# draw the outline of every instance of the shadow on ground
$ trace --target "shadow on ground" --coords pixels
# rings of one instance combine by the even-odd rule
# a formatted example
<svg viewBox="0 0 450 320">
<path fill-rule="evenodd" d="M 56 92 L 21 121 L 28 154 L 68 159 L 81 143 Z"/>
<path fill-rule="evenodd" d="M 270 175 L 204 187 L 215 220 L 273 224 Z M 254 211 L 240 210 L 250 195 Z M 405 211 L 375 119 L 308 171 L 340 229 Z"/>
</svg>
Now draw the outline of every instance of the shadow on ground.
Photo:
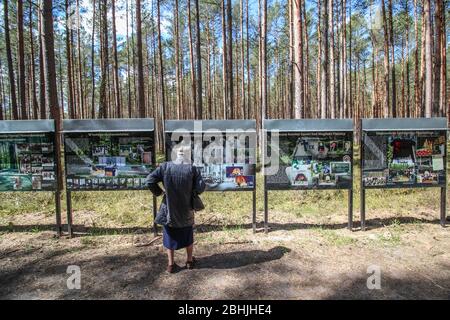
<svg viewBox="0 0 450 320">
<path fill-rule="evenodd" d="M 75 236 L 98 236 L 107 235 L 134 234 L 149 233 L 153 232 L 153 228 L 139 227 L 87 227 L 83 225 L 73 225 Z M 394 224 L 440 224 L 440 220 L 436 219 L 430 220 L 430 219 L 411 217 L 391 217 L 389 218 L 375 218 L 366 220 L 366 229 L 370 230 L 382 228 Z M 288 231 L 304 229 L 318 228 L 332 230 L 347 229 L 347 223 L 331 223 L 327 224 L 313 223 L 268 223 L 271 231 L 283 230 Z M 16 225 L 0 226 L 0 232 L 31 232 L 56 231 L 56 226 L 48 224 L 36 225 Z M 237 228 L 244 229 L 252 229 L 253 225 L 249 223 L 247 224 L 231 224 L 226 226 L 217 224 L 200 224 L 196 226 L 196 232 L 205 233 L 213 231 L 224 230 L 224 227 L 228 229 L 233 229 Z M 360 229 L 360 223 L 355 221 L 353 230 L 356 231 Z M 67 226 L 63 226 L 63 230 L 67 230 Z M 262 225 L 257 226 L 262 228 Z"/>
</svg>

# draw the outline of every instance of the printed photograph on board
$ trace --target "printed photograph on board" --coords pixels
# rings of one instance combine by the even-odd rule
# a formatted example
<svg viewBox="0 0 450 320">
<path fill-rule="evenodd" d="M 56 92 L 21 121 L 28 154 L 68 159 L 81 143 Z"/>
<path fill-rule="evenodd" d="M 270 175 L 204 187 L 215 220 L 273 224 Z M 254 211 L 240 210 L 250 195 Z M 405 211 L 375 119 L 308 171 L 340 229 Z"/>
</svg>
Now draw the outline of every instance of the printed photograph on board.
<svg viewBox="0 0 450 320">
<path fill-rule="evenodd" d="M 334 188 L 343 189 L 350 188 L 352 183 L 352 141 L 350 133 L 317 133 L 313 134 L 305 133 L 279 133 L 279 168 L 275 175 L 267 175 L 267 186 L 274 188 Z M 269 135 L 268 146 L 270 155 L 271 149 L 271 139 Z"/>
<path fill-rule="evenodd" d="M 202 135 L 202 139 L 201 148 L 198 148 L 196 154 L 194 146 L 195 142 L 193 136 L 191 136 L 191 158 L 195 166 L 199 169 L 206 184 L 206 189 L 210 191 L 218 191 L 255 189 L 256 159 L 256 149 L 250 147 L 250 141 L 248 137 L 238 136 L 231 137 L 224 134 L 222 136 L 222 143 L 220 143 L 213 137 Z M 183 141 L 182 137 L 172 142 L 172 134 L 166 134 L 167 151 L 170 156 L 174 148 Z"/>
<path fill-rule="evenodd" d="M 74 133 L 66 134 L 65 139 L 65 149 L 67 184 L 68 188 L 72 190 L 107 190 L 144 189 L 146 185 L 139 182 L 146 178 L 150 172 L 154 169 L 153 159 L 154 151 L 154 141 L 151 135 L 145 135 L 141 133 L 125 133 Z"/>
<path fill-rule="evenodd" d="M 0 191 L 53 191 L 56 187 L 56 177 L 54 161 L 53 138 L 51 134 L 24 134 L 18 135 L 4 134 L 0 134 Z"/>
<path fill-rule="evenodd" d="M 363 182 L 366 187 L 399 186 L 441 184 L 445 183 L 444 158 L 445 160 L 445 133 L 429 131 L 422 132 L 384 132 L 364 133 L 363 140 L 364 144 L 363 165 Z"/>
</svg>

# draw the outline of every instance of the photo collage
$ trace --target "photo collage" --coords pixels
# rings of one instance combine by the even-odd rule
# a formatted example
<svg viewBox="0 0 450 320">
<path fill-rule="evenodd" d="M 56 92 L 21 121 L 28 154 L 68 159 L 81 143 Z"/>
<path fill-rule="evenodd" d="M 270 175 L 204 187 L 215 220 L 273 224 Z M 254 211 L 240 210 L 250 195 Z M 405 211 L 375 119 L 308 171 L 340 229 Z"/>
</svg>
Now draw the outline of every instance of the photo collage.
<svg viewBox="0 0 450 320">
<path fill-rule="evenodd" d="M 51 134 L 31 134 L 27 135 L 21 134 L 20 137 L 12 135 L 0 135 L 0 191 L 52 191 L 56 189 L 56 169 L 54 161 L 54 157 L 53 138 Z"/>
<path fill-rule="evenodd" d="M 154 146 L 153 137 L 140 134 L 128 133 L 113 133 L 109 134 L 85 133 L 74 133 L 65 135 L 66 178 L 67 188 L 71 190 L 139 190 L 146 189 L 146 178 L 150 172 L 154 169 L 153 159 Z"/>
<path fill-rule="evenodd" d="M 364 142 L 363 181 L 365 187 L 401 186 L 404 185 L 439 185 L 445 183 L 445 132 L 413 132 L 391 133 L 380 133 L 372 134 L 365 134 L 363 138 Z"/>
<path fill-rule="evenodd" d="M 223 139 L 223 148 L 211 148 L 211 143 L 215 140 L 207 141 L 203 141 L 201 148 L 195 149 L 193 139 L 191 139 L 191 150 L 198 150 L 198 154 L 195 154 L 195 151 L 191 152 L 191 158 L 195 166 L 199 168 L 206 185 L 206 190 L 213 191 L 253 190 L 255 187 L 255 176 L 256 172 L 255 157 L 255 150 L 250 149 L 248 139 L 245 146 L 239 144 L 239 139 L 232 140 L 236 148 L 230 149 L 226 147 L 227 139 L 224 134 Z M 168 154 L 171 154 L 173 148 L 182 141 L 172 141 L 170 134 L 167 136 L 168 146 Z M 228 155 L 226 150 L 230 150 Z"/>
<path fill-rule="evenodd" d="M 279 138 L 279 168 L 277 174 L 267 175 L 266 182 L 269 187 L 273 189 L 282 188 L 280 189 L 290 188 L 295 189 L 322 188 L 345 189 L 351 188 L 352 184 L 352 135 L 347 133 L 317 133 L 313 134 L 293 133 L 280 133 Z M 270 149 L 270 139 L 269 141 L 269 151 Z"/>
</svg>

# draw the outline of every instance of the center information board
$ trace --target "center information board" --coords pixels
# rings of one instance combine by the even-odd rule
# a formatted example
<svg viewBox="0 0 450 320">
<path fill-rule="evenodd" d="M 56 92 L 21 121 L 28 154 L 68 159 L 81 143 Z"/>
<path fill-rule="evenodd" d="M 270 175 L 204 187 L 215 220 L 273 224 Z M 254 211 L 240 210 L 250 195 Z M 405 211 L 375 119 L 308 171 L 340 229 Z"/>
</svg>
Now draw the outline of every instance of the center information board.
<svg viewBox="0 0 450 320">
<path fill-rule="evenodd" d="M 191 149 L 191 161 L 199 169 L 206 184 L 206 191 L 253 191 L 253 229 L 256 230 L 256 122 L 252 120 L 168 120 L 165 124 L 166 161 L 176 158 L 175 150 L 176 145 L 184 144 Z"/>
<path fill-rule="evenodd" d="M 267 141 L 265 142 L 267 154 L 264 158 L 265 176 L 265 201 L 266 231 L 268 217 L 267 190 L 298 190 L 321 189 L 344 189 L 349 190 L 349 206 L 348 227 L 352 229 L 352 196 L 353 182 L 352 178 L 353 144 L 353 123 L 352 119 L 336 120 L 323 120 L 310 119 L 306 120 L 264 120 L 264 131 Z"/>
<path fill-rule="evenodd" d="M 146 190 L 146 177 L 155 167 L 154 132 L 154 124 L 153 119 L 102 119 L 100 120 L 64 120 L 64 134 L 66 178 L 66 187 L 69 193 L 73 191 Z"/>
<path fill-rule="evenodd" d="M 361 127 L 361 155 L 361 228 L 365 230 L 365 189 L 414 188 L 441 187 L 441 223 L 445 225 L 445 202 L 447 150 L 447 118 L 395 119 L 363 119 Z"/>
</svg>

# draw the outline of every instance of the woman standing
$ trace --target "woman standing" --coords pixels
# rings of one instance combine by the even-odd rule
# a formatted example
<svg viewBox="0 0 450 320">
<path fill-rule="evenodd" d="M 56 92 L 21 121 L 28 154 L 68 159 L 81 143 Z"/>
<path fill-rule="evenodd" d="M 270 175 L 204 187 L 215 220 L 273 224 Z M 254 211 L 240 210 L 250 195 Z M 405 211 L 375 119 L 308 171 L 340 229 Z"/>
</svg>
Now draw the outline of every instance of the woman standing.
<svg viewBox="0 0 450 320">
<path fill-rule="evenodd" d="M 186 248 L 187 257 L 186 264 L 186 269 L 193 269 L 194 265 L 193 250 L 193 235 L 194 213 L 192 200 L 194 196 L 202 193 L 205 189 L 205 184 L 198 169 L 191 164 L 190 153 L 190 149 L 185 146 L 178 146 L 176 150 L 176 159 L 173 161 L 165 162 L 150 174 L 147 179 L 147 184 L 152 193 L 156 196 L 164 195 L 158 214 L 158 218 L 162 217 L 163 222 L 156 221 L 163 224 L 163 245 L 167 249 L 168 261 L 167 272 L 174 273 L 178 268 L 174 261 L 174 251 L 179 249 Z M 158 184 L 162 182 L 165 190 L 163 191 Z"/>
</svg>

